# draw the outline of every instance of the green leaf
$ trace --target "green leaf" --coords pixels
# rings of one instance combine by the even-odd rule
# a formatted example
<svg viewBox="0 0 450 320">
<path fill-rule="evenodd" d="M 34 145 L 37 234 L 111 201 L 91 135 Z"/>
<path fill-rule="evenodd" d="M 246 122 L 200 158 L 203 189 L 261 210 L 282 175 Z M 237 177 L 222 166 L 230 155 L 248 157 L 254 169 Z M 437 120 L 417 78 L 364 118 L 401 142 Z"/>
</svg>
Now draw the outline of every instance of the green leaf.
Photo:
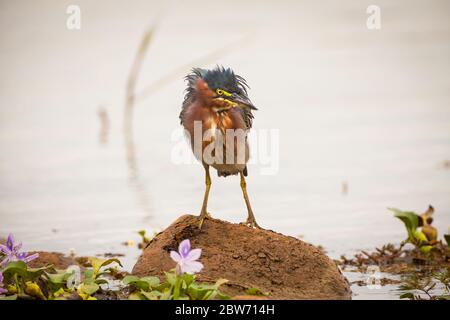
<svg viewBox="0 0 450 320">
<path fill-rule="evenodd" d="M 145 236 L 146 232 L 145 230 L 141 230 L 137 232 L 139 233 L 138 234 L 143 237 Z"/>
<path fill-rule="evenodd" d="M 420 249 L 421 252 L 426 253 L 430 252 L 433 247 L 434 246 L 425 245 L 423 246 L 421 246 Z"/>
<path fill-rule="evenodd" d="M 218 291 L 218 295 L 219 299 L 224 300 L 229 300 L 231 299 L 230 296 L 227 295 L 222 293 L 223 292 Z"/>
<path fill-rule="evenodd" d="M 387 208 L 391 211 L 394 212 L 394 216 L 401 220 L 404 224 L 407 230 L 408 234 L 411 239 L 414 237 L 414 233 L 418 227 L 419 223 L 419 217 L 414 212 L 402 211 L 398 209 L 394 208 Z"/>
<path fill-rule="evenodd" d="M 81 284 L 81 285 L 79 290 L 83 293 L 88 295 L 92 295 L 100 289 L 99 285 L 98 285 L 95 283 L 87 284 L 85 283 Z"/>
<path fill-rule="evenodd" d="M 176 275 L 175 273 L 169 272 L 164 272 L 166 280 L 169 284 L 173 286 L 174 284 L 175 286 L 177 276 Z"/>
<path fill-rule="evenodd" d="M 411 293 L 407 292 L 409 293 L 404 293 L 400 295 L 400 299 L 414 299 L 414 295 L 415 294 Z"/>
<path fill-rule="evenodd" d="M 170 288 L 166 288 L 162 293 L 160 297 L 160 300 L 171 300 L 173 296 L 172 295 L 171 290 Z"/>
<path fill-rule="evenodd" d="M 146 297 L 139 293 L 133 293 L 128 296 L 129 301 L 130 300 L 145 300 L 146 298 Z"/>
<path fill-rule="evenodd" d="M 266 296 L 270 294 L 263 292 L 258 288 L 254 287 L 253 287 L 251 288 L 246 289 L 246 291 L 245 291 L 247 295 L 262 296 Z"/>
<path fill-rule="evenodd" d="M 62 297 L 66 294 L 69 294 L 62 288 L 59 289 L 53 293 L 53 296 L 56 297 Z"/>
<path fill-rule="evenodd" d="M 138 277 L 133 275 L 128 275 L 122 279 L 122 282 L 126 285 L 132 285 L 138 288 L 146 291 L 150 289 L 151 288 L 157 287 L 160 283 L 159 277 L 149 276 L 141 278 Z"/>
<path fill-rule="evenodd" d="M 203 300 L 208 299 L 211 294 L 210 293 L 211 291 L 215 291 L 215 288 L 212 286 L 210 286 L 202 284 L 193 283 L 187 290 L 188 294 L 191 296 L 193 300 Z"/>
<path fill-rule="evenodd" d="M 54 271 L 54 269 L 52 265 L 47 266 L 38 268 L 28 268 L 27 266 L 27 272 L 29 277 L 33 279 L 36 279 L 42 275 L 45 271 L 52 270 Z"/>
<path fill-rule="evenodd" d="M 142 278 L 139 280 L 147 282 L 150 287 L 157 287 L 160 283 L 160 279 L 158 277 L 154 276 L 147 276 Z"/>
<path fill-rule="evenodd" d="M 67 280 L 74 272 L 75 271 L 71 272 L 62 271 L 64 272 L 55 273 L 57 274 L 51 273 L 45 272 L 45 273 L 48 278 L 49 282 L 53 283 L 54 284 L 64 284 L 68 281 Z"/>
<path fill-rule="evenodd" d="M 17 300 L 18 295 L 16 294 L 12 295 L 6 296 L 1 297 L 0 295 L 0 300 Z"/>
<path fill-rule="evenodd" d="M 121 261 L 116 258 L 106 259 L 107 260 L 94 257 L 89 257 L 89 261 L 93 268 L 94 274 L 94 276 L 98 274 L 101 268 L 106 266 L 114 262 L 118 264 L 122 267 Z"/>
<path fill-rule="evenodd" d="M 84 280 L 83 282 L 88 284 L 90 283 L 94 283 L 94 271 L 92 269 L 88 269 L 84 271 Z"/>
<path fill-rule="evenodd" d="M 96 279 L 94 282 L 99 285 L 106 284 L 108 284 L 109 283 L 107 279 L 103 278 L 99 278 L 101 279 Z"/>
<path fill-rule="evenodd" d="M 162 293 L 158 291 L 150 291 L 152 292 L 141 291 L 140 293 L 144 296 L 149 300 L 159 300 L 159 299 L 162 295 Z"/>
<path fill-rule="evenodd" d="M 215 288 L 217 289 L 222 285 L 228 282 L 229 280 L 221 278 L 222 279 L 218 279 L 214 285 Z"/>
<path fill-rule="evenodd" d="M 3 275 L 6 276 L 17 274 L 24 277 L 27 275 L 27 266 L 25 262 L 21 261 L 16 261 L 12 262 L 9 262 L 6 266 L 2 271 Z"/>
<path fill-rule="evenodd" d="M 25 293 L 31 296 L 41 300 L 46 300 L 46 298 L 42 291 L 40 287 L 36 282 L 28 281 L 27 281 L 25 285 Z"/>
<path fill-rule="evenodd" d="M 190 286 L 195 280 L 195 275 L 186 273 L 184 273 L 182 278 L 186 286 L 186 288 Z"/>
<path fill-rule="evenodd" d="M 122 280 L 123 284 L 128 285 L 133 282 L 139 281 L 141 279 L 137 276 L 132 275 L 129 275 L 125 276 Z"/>
</svg>

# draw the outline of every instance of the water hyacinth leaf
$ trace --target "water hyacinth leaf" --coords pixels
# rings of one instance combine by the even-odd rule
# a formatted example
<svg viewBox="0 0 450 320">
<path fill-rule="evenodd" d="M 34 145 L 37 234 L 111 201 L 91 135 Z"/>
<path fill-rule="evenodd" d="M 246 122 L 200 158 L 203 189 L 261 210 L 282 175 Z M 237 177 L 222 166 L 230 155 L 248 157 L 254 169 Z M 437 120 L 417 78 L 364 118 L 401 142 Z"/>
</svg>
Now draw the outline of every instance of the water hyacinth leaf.
<svg viewBox="0 0 450 320">
<path fill-rule="evenodd" d="M 145 230 L 142 230 L 138 231 L 138 234 L 142 237 L 144 237 L 146 233 L 146 231 Z"/>
<path fill-rule="evenodd" d="M 84 271 L 84 283 L 93 283 L 95 279 L 94 278 L 94 271 L 91 269 L 89 269 Z"/>
<path fill-rule="evenodd" d="M 219 291 L 218 292 L 218 298 L 222 300 L 230 300 L 231 298 L 231 297 Z"/>
<path fill-rule="evenodd" d="M 133 293 L 128 296 L 129 301 L 130 300 L 145 300 L 146 298 L 146 297 L 139 293 Z"/>
<path fill-rule="evenodd" d="M 171 289 L 169 288 L 165 288 L 160 297 L 160 300 L 171 300 L 172 296 Z"/>
<path fill-rule="evenodd" d="M 19 275 L 23 277 L 27 277 L 28 273 L 27 270 L 27 266 L 25 262 L 21 261 L 15 261 L 13 262 L 9 262 L 6 266 L 2 271 L 3 275 L 4 275 L 5 279 L 9 279 L 15 274 Z"/>
<path fill-rule="evenodd" d="M 71 272 L 62 271 L 62 272 L 55 273 L 51 273 L 45 272 L 46 276 L 47 276 L 49 281 L 54 284 L 64 284 L 68 281 L 67 280 L 74 272 L 75 271 Z"/>
<path fill-rule="evenodd" d="M 31 296 L 42 300 L 46 300 L 46 298 L 43 293 L 41 289 L 38 284 L 34 282 L 28 281 L 27 283 L 26 281 L 25 293 Z"/>
<path fill-rule="evenodd" d="M 427 242 L 428 240 L 426 236 L 422 231 L 416 230 L 414 233 L 413 231 L 414 237 L 417 241 L 418 239 L 418 242 Z"/>
<path fill-rule="evenodd" d="M 99 278 L 101 279 L 97 279 L 96 278 L 95 283 L 99 285 L 105 284 L 109 284 L 109 281 L 108 280 L 104 278 Z"/>
<path fill-rule="evenodd" d="M 195 300 L 204 300 L 208 297 L 208 293 L 215 290 L 216 289 L 212 286 L 208 286 L 206 285 L 193 283 L 187 290 L 188 294 Z"/>
<path fill-rule="evenodd" d="M 175 274 L 172 272 L 165 272 L 164 275 L 165 273 L 165 278 L 168 283 L 173 286 L 176 282 L 176 278 L 177 278 Z"/>
<path fill-rule="evenodd" d="M 106 259 L 102 259 L 94 257 L 89 257 L 89 261 L 92 267 L 93 267 L 94 275 L 94 276 L 98 274 L 101 268 L 106 266 L 112 263 L 116 263 L 120 265 L 122 268 L 122 265 L 120 261 L 116 258 Z"/>
<path fill-rule="evenodd" d="M 249 288 L 245 291 L 247 295 L 262 296 L 268 296 L 269 294 L 262 291 L 258 288 L 254 287 L 250 288 Z"/>
<path fill-rule="evenodd" d="M 62 288 L 59 289 L 53 293 L 53 296 L 56 297 L 65 296 L 63 295 L 67 294 L 65 290 Z"/>
<path fill-rule="evenodd" d="M 55 268 L 54 270 L 53 265 L 49 265 L 47 266 L 46 266 L 38 268 L 31 268 L 27 266 L 27 272 L 30 278 L 31 278 L 35 279 L 39 277 L 47 271 L 55 271 Z"/>
<path fill-rule="evenodd" d="M 96 298 L 91 296 L 87 294 L 81 293 L 79 293 L 79 296 L 84 300 L 97 300 Z"/>
<path fill-rule="evenodd" d="M 405 225 L 407 229 L 412 231 L 417 229 L 419 225 L 419 219 L 418 215 L 413 212 L 403 211 L 400 210 L 395 208 L 389 208 L 390 211 L 394 212 L 394 216 L 401 220 Z"/>
<path fill-rule="evenodd" d="M 144 290 L 149 290 L 149 284 L 147 282 L 139 280 L 137 280 L 129 283 L 129 285 L 131 285 L 139 289 Z"/>
<path fill-rule="evenodd" d="M 139 281 L 139 277 L 137 276 L 132 275 L 129 275 L 125 276 L 122 280 L 123 284 L 128 285 L 133 282 Z"/>
<path fill-rule="evenodd" d="M 144 296 L 149 300 L 159 300 L 162 295 L 162 293 L 158 291 L 154 291 L 148 292 L 142 290 L 140 293 Z"/>
<path fill-rule="evenodd" d="M 160 283 L 160 279 L 158 277 L 154 276 L 147 276 L 142 278 L 139 280 L 147 282 L 150 287 L 157 287 Z"/>
<path fill-rule="evenodd" d="M 122 279 L 122 283 L 126 285 L 132 285 L 140 289 L 148 291 L 150 289 L 148 288 L 157 287 L 160 283 L 159 277 L 149 276 L 141 278 L 131 275 L 128 276 L 127 276 Z"/>
<path fill-rule="evenodd" d="M 400 295 L 400 299 L 414 299 L 414 295 L 415 294 L 411 293 L 407 292 L 409 293 L 404 293 Z"/>
<path fill-rule="evenodd" d="M 91 295 L 97 292 L 100 288 L 96 283 L 89 283 L 91 284 L 82 283 L 79 289 L 80 292 L 85 294 L 87 295 Z"/>
<path fill-rule="evenodd" d="M 138 231 L 138 233 L 142 238 L 143 243 L 146 244 L 150 242 L 151 240 L 151 238 L 146 236 L 146 231 L 144 230 L 140 230 L 142 231 Z"/>
<path fill-rule="evenodd" d="M 184 273 L 183 276 L 183 281 L 186 286 L 187 287 L 188 287 L 193 283 L 195 279 L 195 275 L 194 274 Z"/>
<path fill-rule="evenodd" d="M 430 252 L 433 248 L 433 246 L 427 245 L 423 245 L 425 246 L 421 246 L 420 249 L 421 252 L 426 253 Z"/>
</svg>

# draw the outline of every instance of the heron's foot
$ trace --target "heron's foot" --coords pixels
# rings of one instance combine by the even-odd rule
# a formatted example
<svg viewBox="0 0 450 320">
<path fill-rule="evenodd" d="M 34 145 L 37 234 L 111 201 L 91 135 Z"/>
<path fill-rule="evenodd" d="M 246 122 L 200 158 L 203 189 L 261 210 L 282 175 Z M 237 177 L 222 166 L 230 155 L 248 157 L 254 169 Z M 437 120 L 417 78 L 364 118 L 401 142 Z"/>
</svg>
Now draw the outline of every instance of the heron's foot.
<svg viewBox="0 0 450 320">
<path fill-rule="evenodd" d="M 250 218 L 245 221 L 247 222 L 243 222 L 240 224 L 256 229 L 262 229 L 257 223 L 255 219 L 252 219 Z"/>
<path fill-rule="evenodd" d="M 199 218 L 199 228 L 201 231 L 204 222 L 206 219 L 210 219 L 211 217 L 210 213 L 209 213 L 206 211 L 202 211 L 198 218 Z"/>
</svg>

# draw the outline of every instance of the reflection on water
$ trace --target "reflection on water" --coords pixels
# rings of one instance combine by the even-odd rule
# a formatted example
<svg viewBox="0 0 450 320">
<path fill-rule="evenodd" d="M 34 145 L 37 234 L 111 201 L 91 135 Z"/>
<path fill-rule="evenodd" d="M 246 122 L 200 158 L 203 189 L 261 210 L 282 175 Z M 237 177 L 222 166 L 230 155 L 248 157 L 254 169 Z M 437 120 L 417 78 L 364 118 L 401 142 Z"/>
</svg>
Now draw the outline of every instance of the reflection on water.
<svg viewBox="0 0 450 320">
<path fill-rule="evenodd" d="M 261 176 L 255 168 L 250 168 L 248 186 L 257 219 L 262 226 L 290 235 L 304 234 L 306 241 L 323 245 L 332 257 L 359 249 L 372 249 L 387 241 L 398 242 L 404 238 L 403 226 L 385 210 L 390 206 L 421 212 L 431 203 L 436 209 L 435 224 L 442 236 L 450 224 L 450 171 L 446 164 L 450 158 L 450 86 L 449 4 L 445 1 L 410 1 L 407 6 L 400 2 L 382 1 L 382 29 L 368 32 L 365 25 L 367 3 L 327 1 L 323 7 L 312 1 L 284 1 L 262 5 L 257 1 L 232 2 L 233 16 L 222 10 L 220 3 L 201 1 L 196 6 L 180 1 L 173 2 L 159 22 L 155 34 L 145 33 L 164 4 L 154 1 L 135 1 L 132 6 L 119 2 L 79 1 L 83 19 L 81 31 L 68 31 L 65 26 L 65 4 L 41 0 L 32 2 L 2 2 L 0 13 L 0 178 L 0 235 L 12 231 L 29 248 L 67 252 L 73 247 L 79 255 L 109 252 L 127 253 L 126 266 L 130 268 L 139 251 L 120 244 L 129 239 L 139 240 L 136 230 L 163 228 L 182 213 L 198 213 L 203 190 L 203 168 L 199 165 L 175 165 L 170 161 L 172 132 L 179 127 L 178 116 L 185 86 L 182 77 L 191 66 L 212 66 L 218 63 L 231 66 L 249 81 L 251 99 L 260 107 L 255 116 L 254 129 L 280 129 L 280 171 L 274 176 Z M 213 178 L 209 207 L 214 217 L 238 222 L 246 216 L 236 178 Z"/>
<path fill-rule="evenodd" d="M 99 141 L 100 145 L 106 145 L 108 141 L 108 135 L 110 128 L 110 122 L 107 111 L 104 107 L 100 107 L 98 111 L 98 115 L 100 126 L 99 137 Z"/>
<path fill-rule="evenodd" d="M 147 218 L 152 218 L 151 209 L 149 201 L 149 195 L 144 184 L 140 180 L 140 174 L 137 157 L 136 156 L 137 152 L 133 136 L 133 113 L 135 101 L 135 90 L 136 82 L 139 76 L 146 53 L 152 39 L 154 29 L 152 28 L 145 32 L 133 63 L 128 79 L 126 89 L 126 99 L 124 111 L 124 131 L 123 129 L 126 152 L 126 156 L 129 172 L 129 181 L 130 185 L 137 195 L 139 205 L 146 214 Z"/>
</svg>

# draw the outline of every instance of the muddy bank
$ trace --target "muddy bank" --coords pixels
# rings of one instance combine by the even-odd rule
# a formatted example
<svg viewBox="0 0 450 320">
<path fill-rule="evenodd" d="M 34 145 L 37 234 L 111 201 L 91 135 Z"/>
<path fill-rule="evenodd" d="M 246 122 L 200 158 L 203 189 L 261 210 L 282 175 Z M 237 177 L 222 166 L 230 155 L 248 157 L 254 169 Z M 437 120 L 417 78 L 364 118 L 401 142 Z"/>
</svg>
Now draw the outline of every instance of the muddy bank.
<svg viewBox="0 0 450 320">
<path fill-rule="evenodd" d="M 267 230 L 252 229 L 245 226 L 212 219 L 205 221 L 202 230 L 199 230 L 197 217 L 186 215 L 181 217 L 165 230 L 157 235 L 144 250 L 141 256 L 133 269 L 133 273 L 140 276 L 147 275 L 161 275 L 164 271 L 175 267 L 175 263 L 171 259 L 168 253 L 172 250 L 177 250 L 178 244 L 184 239 L 190 239 L 193 247 L 202 249 L 202 255 L 200 261 L 204 264 L 204 268 L 198 276 L 199 281 L 213 281 L 219 278 L 225 278 L 229 280 L 222 290 L 232 296 L 244 294 L 246 289 L 255 287 L 269 294 L 269 298 L 274 299 L 351 299 L 351 291 L 348 283 L 334 262 L 319 249 L 300 240 Z"/>
</svg>

